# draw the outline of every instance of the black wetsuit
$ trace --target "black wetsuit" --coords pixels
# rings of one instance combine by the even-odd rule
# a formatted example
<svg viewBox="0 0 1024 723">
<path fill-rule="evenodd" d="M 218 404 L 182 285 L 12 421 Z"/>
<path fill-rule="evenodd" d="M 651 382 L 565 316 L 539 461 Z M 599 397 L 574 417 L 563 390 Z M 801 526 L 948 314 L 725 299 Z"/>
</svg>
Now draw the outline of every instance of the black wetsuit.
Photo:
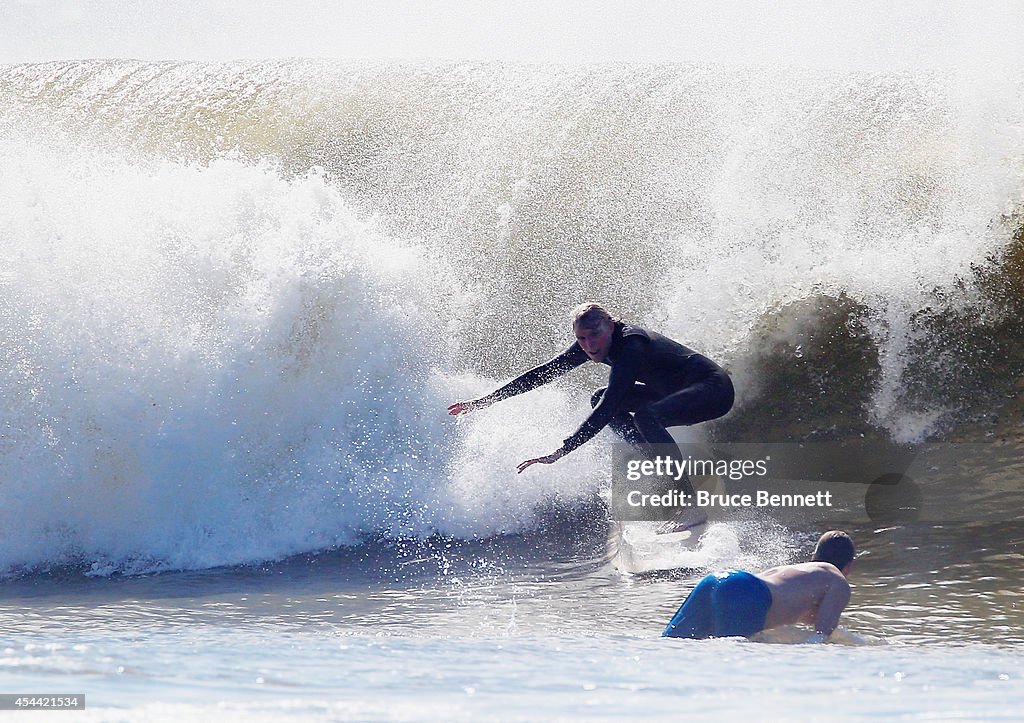
<svg viewBox="0 0 1024 723">
<path fill-rule="evenodd" d="M 724 370 L 708 358 L 664 336 L 637 326 L 615 322 L 611 348 L 603 363 L 611 367 L 608 385 L 597 390 L 592 397 L 592 412 L 575 433 L 564 440 L 563 450 L 569 452 L 579 447 L 608 425 L 622 438 L 649 453 L 649 445 L 667 444 L 679 452 L 666 427 L 691 425 L 719 417 L 729 412 L 734 400 L 733 384 Z M 528 391 L 552 380 L 590 360 L 579 343 L 575 341 L 569 348 L 548 362 L 526 372 L 486 397 L 492 402 Z"/>
</svg>

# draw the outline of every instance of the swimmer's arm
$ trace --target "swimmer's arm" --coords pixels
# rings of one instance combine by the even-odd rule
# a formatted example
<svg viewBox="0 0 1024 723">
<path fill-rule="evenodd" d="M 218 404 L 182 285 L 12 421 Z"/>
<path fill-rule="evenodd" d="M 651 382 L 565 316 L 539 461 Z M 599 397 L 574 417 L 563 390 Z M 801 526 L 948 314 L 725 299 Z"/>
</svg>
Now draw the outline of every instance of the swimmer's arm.
<svg viewBox="0 0 1024 723">
<path fill-rule="evenodd" d="M 817 608 L 814 624 L 815 630 L 826 638 L 832 634 L 838 625 L 841 614 L 849 601 L 851 594 L 849 583 L 843 578 L 839 577 L 830 583 Z"/>
</svg>

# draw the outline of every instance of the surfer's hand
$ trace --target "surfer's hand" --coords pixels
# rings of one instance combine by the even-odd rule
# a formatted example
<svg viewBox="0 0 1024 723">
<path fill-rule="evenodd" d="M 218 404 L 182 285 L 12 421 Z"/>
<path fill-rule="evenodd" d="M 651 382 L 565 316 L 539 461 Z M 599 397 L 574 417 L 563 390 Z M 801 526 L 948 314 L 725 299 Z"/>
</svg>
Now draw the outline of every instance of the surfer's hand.
<svg viewBox="0 0 1024 723">
<path fill-rule="evenodd" d="M 462 401 L 454 403 L 448 407 L 448 413 L 454 416 L 478 409 L 486 408 L 490 403 L 486 402 L 479 398 L 478 400 Z"/>
<path fill-rule="evenodd" d="M 561 449 L 560 449 L 555 452 L 546 456 L 525 461 L 519 464 L 517 468 L 517 474 L 522 472 L 527 468 L 535 463 L 548 464 L 552 464 L 567 453 Z"/>
</svg>

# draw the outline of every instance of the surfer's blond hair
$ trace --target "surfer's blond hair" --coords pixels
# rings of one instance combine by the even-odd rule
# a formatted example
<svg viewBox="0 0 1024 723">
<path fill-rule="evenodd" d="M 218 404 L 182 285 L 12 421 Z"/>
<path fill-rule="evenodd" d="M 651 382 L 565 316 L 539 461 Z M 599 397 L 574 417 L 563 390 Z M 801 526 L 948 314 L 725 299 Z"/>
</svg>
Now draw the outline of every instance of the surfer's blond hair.
<svg viewBox="0 0 1024 723">
<path fill-rule="evenodd" d="M 589 329 L 593 329 L 603 324 L 613 325 L 616 320 L 604 307 L 599 304 L 592 302 L 588 302 L 580 305 L 575 308 L 572 313 L 572 318 L 573 326 Z"/>
</svg>

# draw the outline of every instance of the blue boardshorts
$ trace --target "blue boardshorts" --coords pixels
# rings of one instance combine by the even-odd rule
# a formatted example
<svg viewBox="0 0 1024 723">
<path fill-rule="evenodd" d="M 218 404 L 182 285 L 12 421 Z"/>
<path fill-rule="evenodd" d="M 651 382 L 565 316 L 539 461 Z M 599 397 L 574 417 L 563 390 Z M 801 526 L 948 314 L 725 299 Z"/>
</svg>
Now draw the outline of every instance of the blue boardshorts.
<svg viewBox="0 0 1024 723">
<path fill-rule="evenodd" d="M 772 603 L 771 593 L 765 582 L 748 572 L 737 570 L 727 570 L 705 576 L 687 597 L 663 633 L 663 637 L 703 638 L 712 637 L 749 636 L 763 629 L 767 613 Z"/>
</svg>

